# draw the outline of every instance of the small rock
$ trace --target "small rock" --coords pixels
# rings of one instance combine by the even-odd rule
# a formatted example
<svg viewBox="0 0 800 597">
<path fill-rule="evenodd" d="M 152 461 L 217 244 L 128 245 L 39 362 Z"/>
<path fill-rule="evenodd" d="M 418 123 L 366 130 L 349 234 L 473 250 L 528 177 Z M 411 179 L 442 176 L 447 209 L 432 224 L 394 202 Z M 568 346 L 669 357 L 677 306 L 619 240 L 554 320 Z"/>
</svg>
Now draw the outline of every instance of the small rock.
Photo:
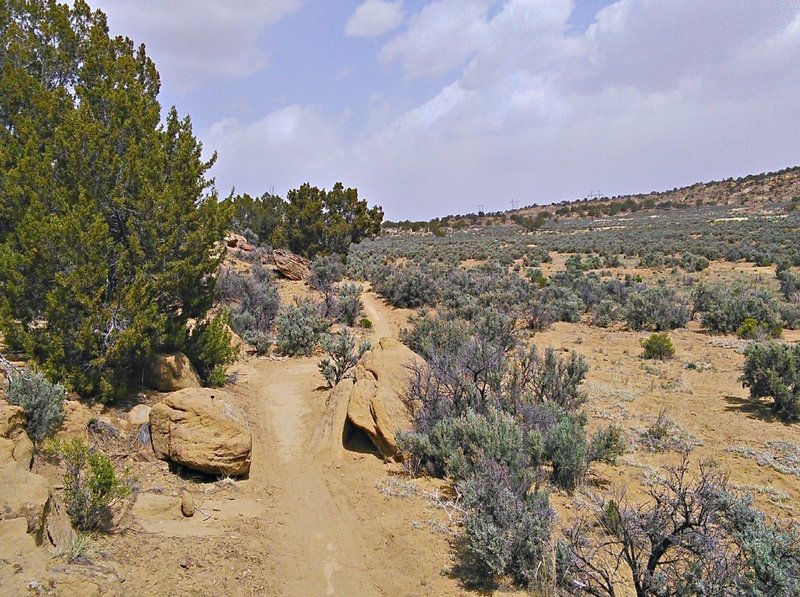
<svg viewBox="0 0 800 597">
<path fill-rule="evenodd" d="M 182 514 L 186 517 L 192 517 L 195 512 L 195 507 L 193 497 L 187 493 L 183 493 L 181 497 L 181 510 Z"/>
<path fill-rule="evenodd" d="M 149 423 L 151 407 L 144 404 L 139 404 L 132 409 L 128 414 L 128 420 L 129 424 L 137 427 Z"/>
<path fill-rule="evenodd" d="M 182 568 L 187 569 L 191 567 L 194 563 L 194 561 L 190 558 L 181 558 L 178 562 L 178 563 Z"/>
</svg>

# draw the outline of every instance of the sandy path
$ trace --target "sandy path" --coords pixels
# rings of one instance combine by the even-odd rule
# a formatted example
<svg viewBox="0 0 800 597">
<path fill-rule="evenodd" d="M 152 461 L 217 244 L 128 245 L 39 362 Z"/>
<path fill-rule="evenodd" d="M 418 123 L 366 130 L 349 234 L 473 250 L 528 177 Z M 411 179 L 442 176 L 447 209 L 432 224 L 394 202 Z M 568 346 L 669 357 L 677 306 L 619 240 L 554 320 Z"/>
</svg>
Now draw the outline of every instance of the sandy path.
<svg viewBox="0 0 800 597">
<path fill-rule="evenodd" d="M 282 362 L 259 361 L 250 382 L 261 386 L 259 410 L 262 433 L 254 440 L 259 444 L 253 449 L 263 457 L 253 461 L 265 464 L 252 472 L 251 478 L 270 487 L 271 516 L 274 520 L 275 542 L 272 551 L 276 559 L 275 570 L 278 576 L 275 583 L 283 595 L 366 595 L 380 592 L 363 563 L 369 559 L 361 550 L 365 543 L 357 534 L 360 523 L 339 497 L 332 493 L 326 480 L 331 474 L 315 458 L 315 454 L 306 452 L 316 414 L 313 401 L 323 404 L 325 392 L 318 389 L 323 381 L 317 370 L 317 359 L 309 357 Z"/>
</svg>

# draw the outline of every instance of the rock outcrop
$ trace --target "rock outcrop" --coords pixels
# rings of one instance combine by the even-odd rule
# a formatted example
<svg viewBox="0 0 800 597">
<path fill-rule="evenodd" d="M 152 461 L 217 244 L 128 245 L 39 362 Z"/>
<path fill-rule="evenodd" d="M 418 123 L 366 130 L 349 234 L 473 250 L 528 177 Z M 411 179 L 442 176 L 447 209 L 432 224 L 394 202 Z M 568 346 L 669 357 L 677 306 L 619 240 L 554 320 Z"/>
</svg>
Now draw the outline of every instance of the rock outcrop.
<svg viewBox="0 0 800 597">
<path fill-rule="evenodd" d="M 408 367 L 421 359 L 401 343 L 391 338 L 382 338 L 374 348 L 367 352 L 356 367 L 354 379 L 345 379 L 336 386 L 329 395 L 324 416 L 314 433 L 314 440 L 318 448 L 327 451 L 340 452 L 343 444 L 349 442 L 360 432 L 366 435 L 374 448 L 385 459 L 395 458 L 398 454 L 396 435 L 399 430 L 408 430 L 411 425 L 411 415 L 403 399 L 412 373 Z"/>
<path fill-rule="evenodd" d="M 144 376 L 144 384 L 160 392 L 172 392 L 188 388 L 197 388 L 201 385 L 197 373 L 186 355 L 181 352 L 177 352 L 169 354 L 157 354 L 152 357 L 145 367 Z"/>
<path fill-rule="evenodd" d="M 304 280 L 310 275 L 310 260 L 285 250 L 277 249 L 273 251 L 273 259 L 278 270 L 287 278 L 291 280 Z"/>
<path fill-rule="evenodd" d="M 238 414 L 226 392 L 218 389 L 198 388 L 181 390 L 167 396 L 163 401 L 153 406 L 150 415 L 151 436 L 154 452 L 158 458 L 171 461 L 200 472 L 218 475 L 245 476 L 249 473 L 251 460 L 252 436 L 242 416 Z"/>
<path fill-rule="evenodd" d="M 246 238 L 242 235 L 235 233 L 231 233 L 225 238 L 225 242 L 228 248 L 238 249 L 242 251 L 249 252 L 254 250 L 255 248 L 252 244 L 248 242 Z"/>
</svg>

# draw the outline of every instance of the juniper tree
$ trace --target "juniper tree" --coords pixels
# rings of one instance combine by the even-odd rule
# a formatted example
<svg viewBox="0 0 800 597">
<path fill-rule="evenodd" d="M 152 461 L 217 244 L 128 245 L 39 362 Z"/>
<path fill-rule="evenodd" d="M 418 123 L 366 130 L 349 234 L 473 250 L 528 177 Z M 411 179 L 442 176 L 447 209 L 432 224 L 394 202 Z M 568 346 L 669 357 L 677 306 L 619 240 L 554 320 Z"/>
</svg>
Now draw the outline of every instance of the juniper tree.
<svg viewBox="0 0 800 597">
<path fill-rule="evenodd" d="M 123 37 L 110 37 L 105 15 L 79 0 L 70 6 L 50 0 L 7 0 L 0 3 L 0 191 L 0 328 L 11 345 L 26 352 L 49 376 L 82 393 L 110 398 L 124 392 L 139 364 L 155 350 L 179 344 L 189 319 L 202 319 L 213 301 L 214 277 L 221 255 L 215 244 L 227 228 L 228 208 L 218 203 L 213 186 L 204 176 L 215 159 L 205 162 L 188 117 L 181 119 L 173 106 L 162 123 L 158 73 L 144 48 Z"/>
</svg>

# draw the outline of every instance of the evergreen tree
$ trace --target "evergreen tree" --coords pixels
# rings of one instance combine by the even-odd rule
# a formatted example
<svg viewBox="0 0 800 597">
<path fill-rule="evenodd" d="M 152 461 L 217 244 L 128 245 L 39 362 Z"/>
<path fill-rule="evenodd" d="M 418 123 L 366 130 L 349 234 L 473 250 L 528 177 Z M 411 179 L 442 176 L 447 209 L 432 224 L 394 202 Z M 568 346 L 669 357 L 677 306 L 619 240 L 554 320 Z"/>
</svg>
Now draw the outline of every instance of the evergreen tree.
<svg viewBox="0 0 800 597">
<path fill-rule="evenodd" d="M 368 209 L 366 200 L 358 200 L 358 189 L 351 188 L 345 189 L 342 183 L 338 181 L 330 191 L 313 187 L 307 182 L 300 187 L 289 191 L 283 221 L 277 227 L 272 236 L 272 244 L 276 247 L 288 247 L 291 251 L 310 257 L 320 254 L 346 254 L 351 243 L 357 243 L 365 238 L 378 236 L 384 213 L 379 205 Z"/>
<path fill-rule="evenodd" d="M 76 0 L 72 7 L 49 0 L 1 0 L 0 5 L 0 203 L 0 328 L 11 345 L 26 352 L 49 376 L 82 393 L 109 398 L 125 393 L 141 362 L 156 350 L 185 342 L 188 319 L 202 319 L 213 301 L 215 272 L 222 255 L 217 244 L 228 226 L 230 208 L 218 202 L 212 184 L 204 177 L 214 160 L 204 163 L 189 118 L 180 119 L 174 106 L 161 124 L 158 72 L 142 46 L 136 48 L 129 38 L 109 36 L 105 15 Z"/>
</svg>

